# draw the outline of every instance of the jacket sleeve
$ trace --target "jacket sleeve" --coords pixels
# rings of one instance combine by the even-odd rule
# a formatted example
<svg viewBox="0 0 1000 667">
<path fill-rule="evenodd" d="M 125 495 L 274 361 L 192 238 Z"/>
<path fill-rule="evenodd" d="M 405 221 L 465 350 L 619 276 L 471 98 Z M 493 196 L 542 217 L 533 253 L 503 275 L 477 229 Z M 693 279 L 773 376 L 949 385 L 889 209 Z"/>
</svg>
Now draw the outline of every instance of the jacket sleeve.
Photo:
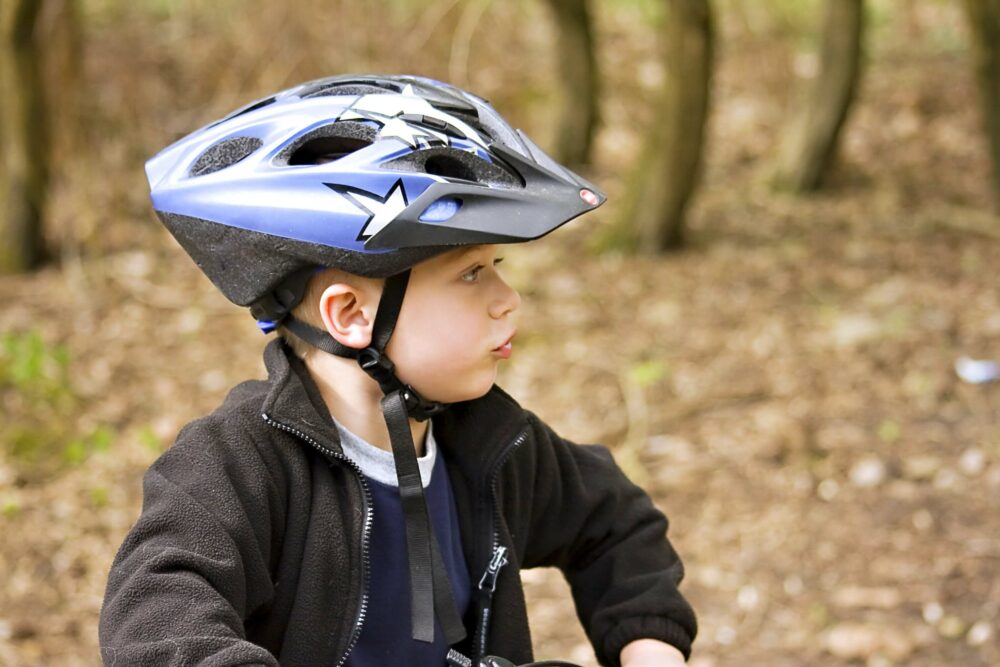
<svg viewBox="0 0 1000 667">
<path fill-rule="evenodd" d="M 653 504 L 648 495 L 624 476 L 605 447 L 576 445 L 560 438 L 532 414 L 530 418 L 535 437 L 533 445 L 516 454 L 532 482 L 530 493 L 517 494 L 528 501 L 519 509 L 530 517 L 530 529 L 524 545 L 523 567 L 556 566 L 562 570 L 572 589 L 577 612 L 602 665 L 618 666 L 620 650 L 634 639 L 653 638 L 674 645 L 688 658 L 697 627 L 694 612 L 677 588 L 684 574 L 682 562 L 666 537 L 667 519 Z"/>
<path fill-rule="evenodd" d="M 274 591 L 268 573 L 268 555 L 272 522 L 269 508 L 279 496 L 249 438 L 243 444 L 214 430 L 211 424 L 196 422 L 180 434 L 178 441 L 145 473 L 143 511 L 123 543 L 112 565 L 100 619 L 101 652 L 105 665 L 278 665 L 277 660 L 265 649 L 246 641 L 243 620 Z M 233 460 L 233 447 L 239 447 L 244 460 Z"/>
</svg>

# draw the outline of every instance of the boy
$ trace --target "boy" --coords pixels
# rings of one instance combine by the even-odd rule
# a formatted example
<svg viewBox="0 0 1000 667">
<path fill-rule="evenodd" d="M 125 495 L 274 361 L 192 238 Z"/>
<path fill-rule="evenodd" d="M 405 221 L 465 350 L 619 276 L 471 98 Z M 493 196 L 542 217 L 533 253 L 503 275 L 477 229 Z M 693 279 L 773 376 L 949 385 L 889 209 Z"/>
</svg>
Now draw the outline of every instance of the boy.
<svg viewBox="0 0 1000 667">
<path fill-rule="evenodd" d="M 497 273 L 497 245 L 537 238 L 604 201 L 592 186 L 550 159 L 478 97 L 436 81 L 415 77 L 344 76 L 310 82 L 252 104 L 172 145 L 146 164 L 155 210 L 171 232 L 227 298 L 250 309 L 262 330 L 281 333 L 264 351 L 269 380 L 239 384 L 216 412 L 187 426 L 145 476 L 143 513 L 125 540 L 111 571 L 101 619 L 102 656 L 107 664 L 478 665 L 490 653 L 520 664 L 533 659 L 518 569 L 558 565 L 569 579 L 579 615 L 602 665 L 682 665 L 696 630 L 693 612 L 677 590 L 683 567 L 665 538 L 666 522 L 644 493 L 625 479 L 604 449 L 565 442 L 493 384 L 498 362 L 511 356 L 519 298 Z"/>
</svg>

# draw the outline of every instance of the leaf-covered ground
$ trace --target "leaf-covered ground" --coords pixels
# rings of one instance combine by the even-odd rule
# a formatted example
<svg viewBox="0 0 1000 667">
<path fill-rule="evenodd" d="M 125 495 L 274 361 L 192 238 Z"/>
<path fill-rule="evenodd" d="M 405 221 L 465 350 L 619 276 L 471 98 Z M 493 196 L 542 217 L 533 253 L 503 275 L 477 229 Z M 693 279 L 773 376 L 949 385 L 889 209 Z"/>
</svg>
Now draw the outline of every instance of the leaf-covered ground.
<svg viewBox="0 0 1000 667">
<path fill-rule="evenodd" d="M 953 370 L 958 358 L 1000 359 L 1000 219 L 989 213 L 988 168 L 965 54 L 953 49 L 876 49 L 844 140 L 841 165 L 826 193 L 801 200 L 768 190 L 766 164 L 785 128 L 791 70 L 810 68 L 761 38 L 722 47 L 704 186 L 691 210 L 692 248 L 659 260 L 596 253 L 593 244 L 614 216 L 614 206 L 535 245 L 510 250 L 504 269 L 525 297 L 515 355 L 502 372 L 502 385 L 570 439 L 608 443 L 631 476 L 647 487 L 671 519 L 671 538 L 687 564 L 686 591 L 702 623 L 692 665 L 852 665 L 1000 665 L 1000 384 L 970 385 Z M 176 246 L 151 223 L 98 262 L 66 259 L 61 269 L 0 281 L 0 393 L 6 420 L 0 452 L 0 665 L 72 665 L 97 663 L 96 619 L 113 553 L 139 510 L 141 474 L 186 421 L 214 406 L 235 381 L 262 373 L 259 352 L 265 342 L 248 318 L 217 295 Z M 538 655 L 594 662 L 557 572 L 525 572 Z M 619 195 L 625 175 L 614 170 L 642 139 L 611 122 L 601 136 L 597 179 Z M 605 119 L 623 118 L 622 98 L 607 96 Z M 638 85 L 659 76 L 655 64 L 647 63 Z M 619 33 L 607 27 L 611 52 Z"/>
</svg>

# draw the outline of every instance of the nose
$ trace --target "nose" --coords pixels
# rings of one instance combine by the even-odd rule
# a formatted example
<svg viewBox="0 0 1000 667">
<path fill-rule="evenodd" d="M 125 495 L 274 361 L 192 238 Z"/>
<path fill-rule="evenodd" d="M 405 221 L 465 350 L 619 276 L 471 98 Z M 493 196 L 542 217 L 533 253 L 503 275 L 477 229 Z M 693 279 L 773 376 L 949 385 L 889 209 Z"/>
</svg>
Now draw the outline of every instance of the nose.
<svg viewBox="0 0 1000 667">
<path fill-rule="evenodd" d="M 516 310 L 520 306 L 521 300 L 519 293 L 504 281 L 501 277 L 496 276 L 498 292 L 491 302 L 488 309 L 491 317 L 498 320 L 507 316 Z"/>
</svg>

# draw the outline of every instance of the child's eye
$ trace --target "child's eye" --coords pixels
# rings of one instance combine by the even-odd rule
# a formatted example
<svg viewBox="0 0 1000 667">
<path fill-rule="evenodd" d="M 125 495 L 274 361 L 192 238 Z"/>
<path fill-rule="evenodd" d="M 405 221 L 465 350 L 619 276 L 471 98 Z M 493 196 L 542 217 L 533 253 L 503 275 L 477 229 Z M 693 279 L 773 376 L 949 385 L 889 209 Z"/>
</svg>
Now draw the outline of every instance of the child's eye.
<svg viewBox="0 0 1000 667">
<path fill-rule="evenodd" d="M 465 282 L 474 283 L 478 281 L 480 274 L 485 267 L 483 265 L 479 264 L 469 270 L 460 277 Z M 503 260 L 502 256 L 494 259 L 493 264 L 494 266 L 499 265 Z"/>
<path fill-rule="evenodd" d="M 461 278 L 464 282 L 473 283 L 477 281 L 479 277 L 480 273 L 484 267 L 481 265 L 477 265 L 462 275 Z"/>
</svg>

